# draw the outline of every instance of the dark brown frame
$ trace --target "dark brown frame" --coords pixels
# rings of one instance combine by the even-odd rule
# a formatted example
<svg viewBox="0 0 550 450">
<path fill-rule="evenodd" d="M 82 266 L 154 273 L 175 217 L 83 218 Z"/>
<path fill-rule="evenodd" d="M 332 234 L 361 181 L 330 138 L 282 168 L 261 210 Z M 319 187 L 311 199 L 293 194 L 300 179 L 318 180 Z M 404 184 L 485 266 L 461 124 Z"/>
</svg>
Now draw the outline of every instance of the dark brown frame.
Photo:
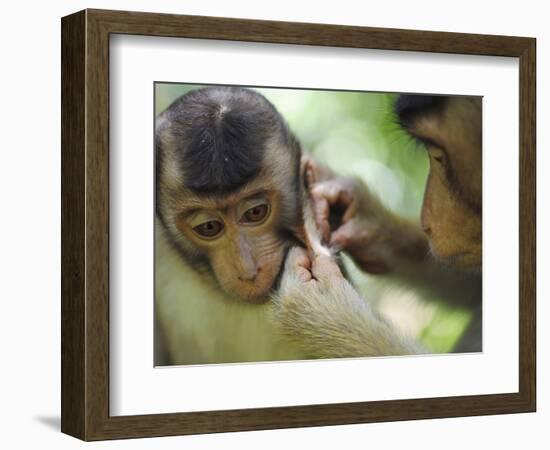
<svg viewBox="0 0 550 450">
<path fill-rule="evenodd" d="M 535 109 L 536 40 L 532 38 L 281 22 L 99 10 L 87 10 L 62 18 L 62 308 L 62 407 L 61 428 L 63 432 L 85 440 L 92 440 L 205 433 L 480 415 L 536 411 L 535 259 L 536 227 L 535 193 L 536 143 Z M 109 416 L 109 58 L 109 36 L 113 33 L 291 44 L 515 57 L 519 57 L 520 87 L 520 138 L 519 145 L 520 171 L 519 236 L 520 240 L 519 291 L 519 393 L 266 408 L 131 416 Z"/>
</svg>

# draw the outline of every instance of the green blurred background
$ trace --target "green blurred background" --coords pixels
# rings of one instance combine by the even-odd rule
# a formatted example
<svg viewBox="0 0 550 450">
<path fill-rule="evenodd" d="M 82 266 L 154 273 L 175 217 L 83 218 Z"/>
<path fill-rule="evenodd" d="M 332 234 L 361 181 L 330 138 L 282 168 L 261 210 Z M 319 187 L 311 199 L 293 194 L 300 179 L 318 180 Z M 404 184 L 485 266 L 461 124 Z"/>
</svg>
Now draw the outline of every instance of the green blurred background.
<svg viewBox="0 0 550 450">
<path fill-rule="evenodd" d="M 379 196 L 385 205 L 401 215 L 415 220 L 419 218 L 424 187 L 428 171 L 428 160 L 424 150 L 396 125 L 392 107 L 397 94 L 269 88 L 254 88 L 272 102 L 286 120 L 305 150 L 340 174 L 360 176 Z M 348 258 L 345 263 L 355 285 L 369 300 L 376 303 L 383 316 L 399 326 L 405 333 L 418 338 L 433 352 L 447 352 L 451 349 L 471 318 L 466 311 L 446 308 L 418 297 L 415 292 L 391 285 L 381 277 L 367 275 L 359 271 Z M 204 86 L 176 83 L 155 83 L 155 113 L 159 114 L 181 95 Z"/>
</svg>

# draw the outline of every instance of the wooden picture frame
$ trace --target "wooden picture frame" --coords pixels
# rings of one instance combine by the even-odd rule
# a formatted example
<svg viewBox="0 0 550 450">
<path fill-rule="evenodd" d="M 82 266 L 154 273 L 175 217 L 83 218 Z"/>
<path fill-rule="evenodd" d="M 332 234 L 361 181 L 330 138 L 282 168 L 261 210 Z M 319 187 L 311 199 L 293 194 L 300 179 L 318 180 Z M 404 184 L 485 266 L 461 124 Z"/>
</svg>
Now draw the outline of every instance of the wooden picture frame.
<svg viewBox="0 0 550 450">
<path fill-rule="evenodd" d="M 536 402 L 535 263 L 535 168 L 536 131 L 535 126 L 535 39 L 529 38 L 267 21 L 98 10 L 86 10 L 62 18 L 62 386 L 61 431 L 84 440 L 96 440 L 330 425 L 525 412 L 535 411 Z M 272 43 L 514 57 L 519 58 L 520 177 L 519 230 L 520 255 L 519 276 L 519 393 L 298 406 L 131 416 L 109 416 L 109 37 L 111 33 Z"/>
</svg>

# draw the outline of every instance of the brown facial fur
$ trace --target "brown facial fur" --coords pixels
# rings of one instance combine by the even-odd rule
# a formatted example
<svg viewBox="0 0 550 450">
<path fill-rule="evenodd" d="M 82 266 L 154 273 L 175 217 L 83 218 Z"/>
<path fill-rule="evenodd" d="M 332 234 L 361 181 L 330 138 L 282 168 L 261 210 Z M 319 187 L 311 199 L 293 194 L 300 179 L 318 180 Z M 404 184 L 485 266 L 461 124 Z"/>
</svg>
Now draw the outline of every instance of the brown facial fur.
<svg viewBox="0 0 550 450">
<path fill-rule="evenodd" d="M 176 221 L 179 231 L 198 249 L 208 257 L 213 272 L 221 288 L 225 291 L 251 302 L 264 302 L 279 272 L 288 244 L 277 231 L 280 224 L 281 207 L 282 201 L 281 194 L 271 182 L 261 183 L 256 182 L 237 192 L 222 198 L 206 198 L 187 193 L 179 205 L 179 215 Z M 184 218 L 187 210 L 199 204 L 202 210 L 213 213 L 225 226 L 219 237 L 210 240 L 201 238 Z M 240 222 L 243 201 L 260 194 L 269 204 L 269 212 L 267 218 L 259 224 L 244 224 Z"/>
<path fill-rule="evenodd" d="M 302 220 L 300 203 L 299 180 L 299 158 L 295 161 L 288 149 L 269 144 L 265 160 L 270 161 L 257 177 L 236 191 L 226 195 L 203 195 L 178 187 L 175 179 L 170 172 L 170 160 L 166 161 L 167 171 L 163 174 L 164 182 L 161 190 L 162 200 L 161 207 L 166 224 L 176 243 L 188 255 L 199 255 L 204 260 L 209 262 L 205 275 L 213 277 L 221 289 L 233 297 L 252 303 L 262 303 L 268 300 L 268 296 L 280 272 L 287 249 L 296 242 L 288 238 L 301 224 Z M 205 211 L 224 223 L 223 233 L 215 239 L 201 239 L 185 219 L 188 212 L 195 210 Z M 247 225 L 239 222 L 243 212 L 243 205 L 247 200 L 260 194 L 269 204 L 270 211 L 266 219 L 259 224 Z M 179 187 L 182 179 L 180 173 Z"/>
<path fill-rule="evenodd" d="M 409 125 L 408 130 L 426 143 L 430 162 L 430 170 L 427 182 L 421 216 L 422 226 L 429 239 L 433 254 L 444 262 L 461 268 L 477 270 L 481 268 L 482 256 L 482 162 L 481 99 L 452 97 L 448 99 L 443 109 L 423 115 Z"/>
</svg>

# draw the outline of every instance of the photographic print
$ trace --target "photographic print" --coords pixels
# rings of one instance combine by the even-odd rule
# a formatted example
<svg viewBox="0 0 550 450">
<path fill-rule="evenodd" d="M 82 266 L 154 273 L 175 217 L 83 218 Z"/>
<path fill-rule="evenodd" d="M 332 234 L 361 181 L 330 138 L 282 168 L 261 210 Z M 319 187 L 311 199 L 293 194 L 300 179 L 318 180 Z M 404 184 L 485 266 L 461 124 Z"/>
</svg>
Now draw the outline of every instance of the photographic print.
<svg viewBox="0 0 550 450">
<path fill-rule="evenodd" d="M 62 18 L 62 125 L 61 430 L 86 441 L 527 412 L 536 411 L 536 105 L 536 42 L 534 38 L 196 16 L 87 9 Z"/>
<path fill-rule="evenodd" d="M 482 97 L 189 84 L 157 82 L 155 88 L 155 366 L 392 356 L 482 351 Z"/>
</svg>

